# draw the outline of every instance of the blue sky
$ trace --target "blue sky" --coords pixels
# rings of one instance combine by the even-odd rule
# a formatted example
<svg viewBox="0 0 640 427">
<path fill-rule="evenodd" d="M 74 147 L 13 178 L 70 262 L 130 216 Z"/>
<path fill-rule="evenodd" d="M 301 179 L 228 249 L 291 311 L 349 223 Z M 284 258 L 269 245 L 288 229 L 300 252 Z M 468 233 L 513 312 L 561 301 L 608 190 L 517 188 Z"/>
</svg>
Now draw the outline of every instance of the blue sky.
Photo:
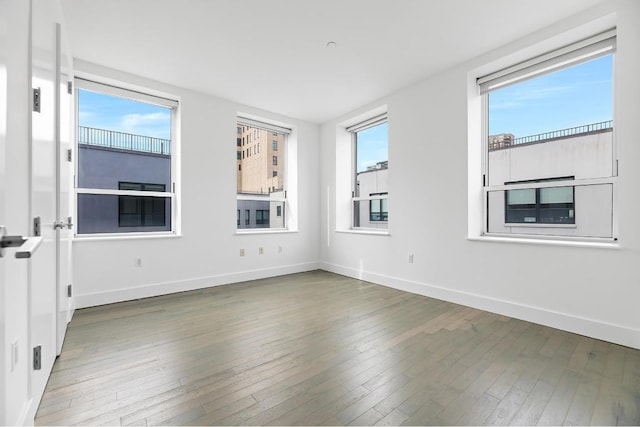
<svg viewBox="0 0 640 427">
<path fill-rule="evenodd" d="M 79 125 L 123 132 L 166 139 L 170 139 L 171 113 L 169 108 L 154 105 L 136 101 L 79 89 Z"/>
<path fill-rule="evenodd" d="M 553 73 L 545 75 L 489 93 L 489 134 L 512 133 L 516 138 L 583 125 L 605 121 L 612 119 L 612 54 Z"/>
<path fill-rule="evenodd" d="M 388 160 L 388 122 L 359 132 L 357 140 L 357 173 L 364 170 L 380 161 Z"/>
</svg>

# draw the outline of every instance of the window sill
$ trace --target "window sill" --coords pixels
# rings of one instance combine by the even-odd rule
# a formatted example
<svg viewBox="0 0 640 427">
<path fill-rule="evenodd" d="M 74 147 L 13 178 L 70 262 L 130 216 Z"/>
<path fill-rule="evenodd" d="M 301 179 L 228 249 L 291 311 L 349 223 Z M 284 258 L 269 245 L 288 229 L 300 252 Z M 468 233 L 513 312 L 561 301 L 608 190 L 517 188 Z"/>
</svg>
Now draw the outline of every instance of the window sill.
<svg viewBox="0 0 640 427">
<path fill-rule="evenodd" d="M 282 229 L 245 229 L 241 230 L 238 230 L 233 234 L 238 235 L 249 235 L 270 234 L 281 234 L 298 233 L 298 230 Z"/>
<path fill-rule="evenodd" d="M 592 241 L 580 240 L 557 239 L 547 238 L 512 237 L 489 235 L 485 235 L 483 236 L 468 236 L 466 240 L 480 242 L 503 243 L 509 243 L 552 246 L 577 247 L 609 249 L 621 249 L 620 242 L 609 239 L 605 239 Z"/>
<path fill-rule="evenodd" d="M 566 224 L 556 223 L 552 224 L 538 223 L 505 223 L 503 227 L 518 228 L 522 227 L 527 228 L 577 228 L 577 224 Z"/>
<path fill-rule="evenodd" d="M 337 233 L 356 234 L 367 235 L 371 235 L 390 236 L 389 230 L 379 231 L 372 229 L 337 229 L 336 231 Z"/>
<path fill-rule="evenodd" d="M 88 241 L 99 241 L 122 240 L 132 240 L 155 239 L 170 239 L 183 237 L 181 234 L 171 233 L 144 233 L 146 234 L 138 233 L 134 234 L 132 233 L 128 234 L 120 233 L 117 234 L 113 233 L 108 234 L 97 234 L 75 235 L 73 238 L 74 243 Z"/>
</svg>

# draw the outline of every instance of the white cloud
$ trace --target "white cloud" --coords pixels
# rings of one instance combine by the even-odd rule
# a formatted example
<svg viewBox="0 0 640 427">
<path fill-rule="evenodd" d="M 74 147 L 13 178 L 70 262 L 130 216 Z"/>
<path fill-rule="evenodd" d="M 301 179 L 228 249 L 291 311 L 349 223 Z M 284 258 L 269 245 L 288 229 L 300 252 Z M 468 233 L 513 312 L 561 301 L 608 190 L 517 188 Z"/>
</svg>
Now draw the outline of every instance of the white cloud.
<svg viewBox="0 0 640 427">
<path fill-rule="evenodd" d="M 125 132 L 135 134 L 166 138 L 169 131 L 170 123 L 170 117 L 169 113 L 163 112 L 155 112 L 157 113 L 140 114 L 136 113 L 124 115 L 121 119 L 119 127 Z"/>
</svg>

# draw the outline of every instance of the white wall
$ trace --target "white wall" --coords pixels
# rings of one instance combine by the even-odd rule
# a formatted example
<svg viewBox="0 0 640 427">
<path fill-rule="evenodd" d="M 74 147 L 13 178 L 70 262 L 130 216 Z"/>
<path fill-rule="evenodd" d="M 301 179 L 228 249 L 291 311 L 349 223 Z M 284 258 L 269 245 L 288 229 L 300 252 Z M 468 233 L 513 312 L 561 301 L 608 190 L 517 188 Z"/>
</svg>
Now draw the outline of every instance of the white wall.
<svg viewBox="0 0 640 427">
<path fill-rule="evenodd" d="M 321 265 L 327 270 L 560 328 L 640 348 L 640 316 L 636 313 L 640 294 L 640 271 L 636 268 L 640 250 L 640 224 L 636 215 L 640 208 L 640 166 L 640 146 L 637 142 L 640 134 L 640 57 L 640 1 L 622 0 L 611 2 L 543 29 L 536 33 L 393 94 L 372 104 L 323 125 L 321 131 L 321 160 L 322 212 L 327 215 L 322 224 Z M 549 40 L 563 40 L 569 30 L 573 36 L 598 32 L 612 20 L 617 24 L 618 44 L 615 75 L 616 129 L 620 164 L 618 194 L 619 246 L 529 244 L 506 240 L 472 239 L 480 215 L 476 207 L 481 206 L 479 149 L 468 147 L 480 142 L 479 121 L 469 112 L 481 106 L 479 100 L 470 96 L 471 72 L 490 63 L 499 64 L 502 57 L 519 57 L 550 48 Z M 344 171 L 336 170 L 337 130 L 347 119 L 384 104 L 388 104 L 389 124 L 389 236 L 336 232 L 336 219 L 339 228 L 343 212 L 336 213 L 336 188 L 339 194 L 344 183 L 335 181 Z M 429 137 L 421 144 L 414 144 L 415 124 L 422 126 Z M 414 264 L 408 262 L 409 252 L 414 254 Z"/>
<path fill-rule="evenodd" d="M 78 76 L 99 75 L 180 97 L 180 121 L 181 207 L 181 237 L 141 237 L 94 239 L 77 238 L 74 242 L 74 287 L 77 306 L 82 307 L 162 294 L 314 269 L 318 267 L 319 198 L 317 191 L 319 184 L 319 126 L 244 106 L 213 97 L 147 80 L 76 60 L 75 68 Z M 297 162 L 298 176 L 290 170 L 288 187 L 290 195 L 297 188 L 297 216 L 293 223 L 298 231 L 283 233 L 236 234 L 236 119 L 238 112 L 260 117 L 293 126 L 297 145 L 290 153 Z M 135 258 L 142 258 L 142 267 L 136 267 Z M 240 248 L 246 249 L 246 256 L 239 257 Z M 264 255 L 258 255 L 258 247 L 264 247 Z"/>
</svg>

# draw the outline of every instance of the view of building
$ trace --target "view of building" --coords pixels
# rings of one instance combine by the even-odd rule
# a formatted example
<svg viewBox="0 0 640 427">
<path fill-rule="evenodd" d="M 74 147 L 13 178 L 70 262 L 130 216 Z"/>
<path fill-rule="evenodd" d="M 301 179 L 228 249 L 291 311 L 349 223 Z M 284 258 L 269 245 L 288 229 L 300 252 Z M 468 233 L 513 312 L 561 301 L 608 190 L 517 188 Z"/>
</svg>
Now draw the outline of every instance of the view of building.
<svg viewBox="0 0 640 427">
<path fill-rule="evenodd" d="M 611 182 L 566 186 L 538 187 L 543 183 L 608 177 L 612 175 L 613 121 L 607 121 L 519 138 L 515 138 L 510 134 L 495 135 L 489 136 L 489 154 L 490 186 L 520 185 L 520 189 L 489 191 L 488 196 L 488 231 L 494 233 L 573 235 L 600 237 L 612 237 L 612 225 L 613 188 Z"/>
<path fill-rule="evenodd" d="M 245 125 L 238 123 L 237 128 L 237 192 L 238 196 L 237 213 L 237 229 L 254 228 L 285 228 L 284 175 L 284 156 L 286 135 L 282 133 Z"/>
<path fill-rule="evenodd" d="M 354 227 L 373 228 L 379 228 L 384 229 L 388 228 L 388 186 L 388 159 L 367 167 L 367 170 L 357 173 L 356 178 L 356 196 L 363 197 L 373 197 L 377 196 L 381 197 L 377 199 L 354 201 Z"/>
<path fill-rule="evenodd" d="M 92 189 L 167 192 L 171 187 L 171 157 L 169 140 L 108 130 L 79 126 L 78 131 L 78 187 Z M 167 231 L 171 229 L 171 199 L 167 197 L 152 197 L 125 195 L 80 193 L 78 197 L 78 234 L 131 232 L 140 231 Z"/>
</svg>

